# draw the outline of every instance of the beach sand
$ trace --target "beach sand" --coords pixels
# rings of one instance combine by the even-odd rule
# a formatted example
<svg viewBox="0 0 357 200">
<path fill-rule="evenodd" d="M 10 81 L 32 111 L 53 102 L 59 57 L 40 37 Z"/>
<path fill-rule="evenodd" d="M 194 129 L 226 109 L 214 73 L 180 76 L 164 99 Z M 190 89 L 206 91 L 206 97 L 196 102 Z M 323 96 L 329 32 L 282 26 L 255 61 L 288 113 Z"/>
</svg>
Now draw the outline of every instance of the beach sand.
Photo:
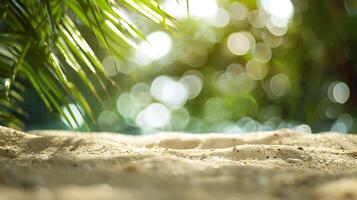
<svg viewBox="0 0 357 200">
<path fill-rule="evenodd" d="M 246 200 L 267 200 L 271 199 L 306 200 L 312 199 L 323 200 L 350 200 L 357 199 L 357 135 L 333 133 L 310 134 L 300 133 L 290 130 L 280 130 L 269 132 L 238 134 L 194 134 L 162 132 L 158 134 L 142 136 L 134 136 L 106 133 L 82 133 L 59 131 L 36 131 L 25 133 L 0 126 L 0 200 L 30 200 L 34 199 L 45 200 L 129 200 L 134 199 L 157 200 L 165 199 L 176 200 L 191 199 Z"/>
</svg>

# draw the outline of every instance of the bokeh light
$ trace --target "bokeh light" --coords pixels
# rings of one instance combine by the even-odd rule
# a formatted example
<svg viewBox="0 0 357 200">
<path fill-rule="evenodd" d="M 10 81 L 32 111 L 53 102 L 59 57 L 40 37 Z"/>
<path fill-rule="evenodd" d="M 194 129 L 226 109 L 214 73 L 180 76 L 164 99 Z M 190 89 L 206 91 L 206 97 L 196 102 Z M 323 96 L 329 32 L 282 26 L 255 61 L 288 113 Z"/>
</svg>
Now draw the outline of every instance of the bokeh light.
<svg viewBox="0 0 357 200">
<path fill-rule="evenodd" d="M 204 111 L 205 112 L 204 116 L 205 120 L 206 120 L 211 123 L 216 123 L 222 121 L 224 121 L 228 116 L 228 112 L 225 107 L 223 102 L 222 99 L 214 98 L 213 98 L 206 101 Z"/>
<path fill-rule="evenodd" d="M 141 127 L 146 128 L 144 127 L 157 128 L 161 128 L 169 124 L 171 116 L 171 112 L 170 111 L 167 107 L 162 104 L 158 103 L 152 103 L 139 113 L 136 118 L 136 123 Z"/>
<path fill-rule="evenodd" d="M 162 58 L 168 54 L 171 48 L 172 44 L 172 40 L 170 36 L 166 33 L 162 31 L 158 31 L 152 33 L 147 36 L 147 41 L 145 41 L 141 42 L 135 52 L 135 58 L 138 63 L 142 65 L 147 65 L 151 63 L 151 62 Z"/>
<path fill-rule="evenodd" d="M 219 28 L 223 28 L 229 24 L 230 20 L 230 15 L 225 9 L 219 8 L 216 13 L 215 16 L 209 19 L 209 23 L 213 26 Z"/>
<path fill-rule="evenodd" d="M 252 10 L 254 11 L 250 11 L 248 15 L 248 20 L 251 25 L 256 28 L 263 28 L 265 26 L 266 22 L 266 18 L 265 13 L 258 10 Z"/>
<path fill-rule="evenodd" d="M 202 79 L 198 76 L 193 74 L 189 74 L 184 76 L 180 79 L 180 83 L 182 83 L 185 87 L 188 92 L 188 98 L 191 99 L 192 99 L 198 96 L 202 88 L 203 84 Z"/>
<path fill-rule="evenodd" d="M 117 109 L 118 111 L 122 116 L 126 118 L 133 119 L 135 118 L 138 112 L 140 112 L 141 109 L 147 105 L 148 101 L 147 99 L 136 98 L 132 93 L 122 93 L 119 97 L 116 103 Z"/>
<path fill-rule="evenodd" d="M 243 55 L 247 54 L 251 47 L 254 45 L 255 41 L 251 34 L 246 32 L 238 32 L 230 34 L 227 40 L 227 46 L 231 53 L 235 54 L 236 55 Z"/>
<path fill-rule="evenodd" d="M 264 9 L 271 17 L 270 19 L 273 24 L 278 27 L 283 27 L 287 26 L 288 23 L 292 16 L 294 12 L 294 8 L 293 5 L 290 0 L 260 0 L 261 4 Z"/>
<path fill-rule="evenodd" d="M 97 121 L 99 126 L 102 130 L 115 131 L 117 131 L 119 128 L 119 119 L 116 113 L 117 112 L 105 110 L 99 114 Z"/>
<path fill-rule="evenodd" d="M 288 89 L 289 85 L 289 78 L 287 75 L 283 74 L 278 74 L 276 75 L 275 75 L 271 78 L 269 83 L 270 89 L 273 94 L 278 97 L 284 96 Z"/>
<path fill-rule="evenodd" d="M 170 130 L 179 131 L 184 130 L 187 125 L 188 124 L 190 119 L 190 115 L 186 108 L 176 108 L 171 111 L 170 129 Z"/>
<path fill-rule="evenodd" d="M 262 38 L 265 44 L 272 48 L 278 47 L 283 43 L 283 39 L 282 37 L 278 37 L 274 35 L 267 31 L 264 31 L 262 34 Z"/>
<path fill-rule="evenodd" d="M 189 12 L 190 16 L 195 17 L 193 18 L 204 19 L 211 18 L 215 16 L 217 11 L 218 11 L 218 6 L 216 0 L 196 0 L 192 1 L 188 1 L 189 7 Z M 179 2 L 175 0 L 166 0 L 161 7 L 164 10 L 169 14 L 177 18 L 187 18 L 188 16 L 187 9 L 188 11 L 186 2 Z"/>
<path fill-rule="evenodd" d="M 103 59 L 102 64 L 106 72 L 109 76 L 117 76 L 120 71 L 120 66 L 121 66 L 119 58 L 118 58 L 115 56 L 108 56 Z"/>
<path fill-rule="evenodd" d="M 235 63 L 231 63 L 233 64 L 228 65 L 226 71 L 221 74 L 220 75 L 217 80 L 217 85 L 218 89 L 222 92 L 226 94 L 233 94 L 243 92 L 250 92 L 254 89 L 256 85 L 255 80 L 251 79 L 247 74 L 242 65 Z"/>
<path fill-rule="evenodd" d="M 141 103 L 145 105 L 150 103 L 152 98 L 150 92 L 150 86 L 148 84 L 144 83 L 141 82 L 134 85 L 131 90 L 131 93 L 135 99 L 139 99 Z"/>
<path fill-rule="evenodd" d="M 335 132 L 346 133 L 352 128 L 353 124 L 353 119 L 351 115 L 347 113 L 344 113 L 340 115 L 334 123 L 331 128 L 331 131 Z"/>
<path fill-rule="evenodd" d="M 254 49 L 253 52 L 254 58 L 258 61 L 264 63 L 268 62 L 271 58 L 272 56 L 272 52 L 270 48 L 266 44 L 262 43 L 257 43 L 259 44 L 256 44 Z"/>
<path fill-rule="evenodd" d="M 307 133 L 312 133 L 311 127 L 309 125 L 305 124 L 303 124 L 296 126 L 294 129 L 297 131 Z"/>
<path fill-rule="evenodd" d="M 282 36 L 286 34 L 288 30 L 288 27 L 287 26 L 283 27 L 280 27 L 275 25 L 270 21 L 268 21 L 266 26 L 270 33 L 276 36 Z"/>
<path fill-rule="evenodd" d="M 342 82 L 335 82 L 331 83 L 328 89 L 328 97 L 329 97 L 331 101 L 336 102 L 342 104 L 346 103 L 350 95 L 350 91 L 348 86 L 346 83 Z"/>
<path fill-rule="evenodd" d="M 246 19 L 248 14 L 248 9 L 244 4 L 237 2 L 232 2 L 230 5 L 229 9 L 230 15 L 233 20 L 241 21 Z"/>
<path fill-rule="evenodd" d="M 167 76 L 160 76 L 156 78 L 155 78 L 151 85 L 151 93 L 153 97 L 162 102 L 170 106 L 177 106 L 181 105 L 185 103 L 188 97 L 188 92 L 186 88 L 181 82 L 173 80 L 171 77 Z"/>
<path fill-rule="evenodd" d="M 251 59 L 253 60 L 249 60 L 246 65 L 246 70 L 249 77 L 255 80 L 262 80 L 267 75 L 268 69 L 266 65 L 266 64 L 256 61 L 258 60 Z"/>
</svg>

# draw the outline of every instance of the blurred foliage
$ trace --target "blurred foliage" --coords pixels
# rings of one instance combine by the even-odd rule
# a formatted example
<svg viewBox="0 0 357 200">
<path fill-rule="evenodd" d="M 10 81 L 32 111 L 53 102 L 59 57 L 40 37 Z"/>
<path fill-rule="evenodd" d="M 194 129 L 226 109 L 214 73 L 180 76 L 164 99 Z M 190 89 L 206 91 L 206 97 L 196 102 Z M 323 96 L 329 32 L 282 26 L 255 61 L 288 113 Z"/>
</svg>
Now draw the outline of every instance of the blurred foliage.
<svg viewBox="0 0 357 200">
<path fill-rule="evenodd" d="M 172 0 L 154 1 L 57 1 L 48 4 L 44 1 L 24 1 L 26 8 L 38 8 L 30 11 L 38 17 L 27 19 L 37 34 L 32 36 L 18 18 L 3 17 L 0 34 L 9 32 L 8 37 L 15 39 L 16 33 L 25 38 L 34 37 L 31 43 L 26 39 L 11 44 L 16 53 L 2 70 L 14 69 L 14 63 L 23 63 L 14 81 L 10 72 L 4 75 L 4 91 L 12 103 L 7 106 L 6 115 L 16 116 L 27 111 L 31 117 L 20 117 L 29 129 L 40 128 L 74 128 L 82 130 L 85 124 L 93 130 L 123 132 L 132 134 L 157 132 L 165 130 L 199 132 L 223 132 L 234 133 L 289 128 L 310 132 L 330 131 L 357 132 L 357 100 L 356 94 L 357 54 L 357 7 L 354 0 L 324 2 L 303 0 L 198 0 L 180 1 Z M 21 92 L 30 81 L 41 98 L 56 108 L 57 112 L 48 113 L 38 101 L 31 88 Z M 55 70 L 56 66 L 44 55 L 55 55 L 60 65 L 72 87 L 67 86 Z M 66 41 L 66 37 L 72 37 L 75 32 L 89 44 L 85 47 Z M 2 9 L 8 11 L 8 16 L 25 11 L 10 11 L 14 1 L 1 1 Z M 22 108 L 12 93 L 27 94 L 22 104 L 25 111 L 10 110 Z M 67 49 L 76 60 L 75 69 L 66 60 Z M 68 21 L 74 30 L 61 34 Z M 20 124 L 20 120 L 5 118 L 5 122 Z M 31 77 L 39 75 L 42 70 L 45 78 Z M 89 45 L 94 53 L 85 52 Z M 94 73 L 89 69 L 91 65 L 96 69 Z M 44 20 L 42 27 L 35 25 Z M 62 39 L 66 48 L 61 50 Z M 17 25 L 9 20 L 20 21 Z M 112 30 L 110 22 L 117 28 Z M 34 71 L 26 72 L 26 67 Z M 82 56 L 90 59 L 88 63 Z M 62 113 L 61 119 L 56 113 Z M 39 86 L 32 80 L 37 80 Z"/>
</svg>

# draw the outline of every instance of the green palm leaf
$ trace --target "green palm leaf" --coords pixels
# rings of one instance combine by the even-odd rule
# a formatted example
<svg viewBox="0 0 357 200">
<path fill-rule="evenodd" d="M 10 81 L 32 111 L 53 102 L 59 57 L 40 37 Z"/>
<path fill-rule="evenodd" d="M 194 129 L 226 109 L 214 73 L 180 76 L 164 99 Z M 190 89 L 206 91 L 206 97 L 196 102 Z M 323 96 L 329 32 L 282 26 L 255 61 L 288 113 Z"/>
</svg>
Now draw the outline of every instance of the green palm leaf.
<svg viewBox="0 0 357 200">
<path fill-rule="evenodd" d="M 24 99 L 21 95 L 25 88 L 20 84 L 22 80 L 27 79 L 49 110 L 54 110 L 61 114 L 69 125 L 72 119 L 78 124 L 73 113 L 68 105 L 71 101 L 76 103 L 82 108 L 89 120 L 95 123 L 92 108 L 86 100 L 83 90 L 76 85 L 74 80 L 80 80 L 100 103 L 104 98 L 97 93 L 99 89 L 107 93 L 106 83 L 115 84 L 108 76 L 94 52 L 81 34 L 75 21 L 76 18 L 85 26 L 92 31 L 100 44 L 108 49 L 109 53 L 114 55 L 121 59 L 125 59 L 128 48 L 135 48 L 138 42 L 146 38 L 135 25 L 129 20 L 122 11 L 126 10 L 143 16 L 155 23 L 161 24 L 165 27 L 173 27 L 177 23 L 174 19 L 161 10 L 156 1 L 148 0 L 121 0 L 117 1 L 101 0 L 15 0 L 0 0 L 0 87 L 2 96 L 0 98 L 0 123 L 9 126 L 22 129 L 24 125 L 21 121 L 21 117 L 27 115 L 26 111 L 21 109 L 21 103 Z M 68 115 L 62 111 L 62 105 L 70 111 Z"/>
</svg>

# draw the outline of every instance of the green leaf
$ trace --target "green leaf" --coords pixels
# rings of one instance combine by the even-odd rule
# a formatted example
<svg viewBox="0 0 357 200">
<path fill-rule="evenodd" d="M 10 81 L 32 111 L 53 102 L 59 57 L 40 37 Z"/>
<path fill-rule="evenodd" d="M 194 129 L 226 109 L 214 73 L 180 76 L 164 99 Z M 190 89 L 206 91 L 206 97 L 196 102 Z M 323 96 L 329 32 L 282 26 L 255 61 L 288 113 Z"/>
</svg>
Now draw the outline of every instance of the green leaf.
<svg viewBox="0 0 357 200">
<path fill-rule="evenodd" d="M 84 95 L 88 91 L 100 103 L 109 98 L 110 102 L 110 94 L 108 90 L 108 85 L 117 86 L 115 82 L 108 76 L 97 56 L 79 30 L 74 20 L 79 19 L 84 27 L 94 33 L 101 47 L 106 47 L 110 54 L 123 60 L 127 59 L 130 49 L 135 48 L 140 40 L 145 40 L 145 36 L 130 19 L 126 17 L 123 11 L 129 11 L 144 16 L 165 28 L 175 26 L 177 22 L 162 10 L 157 2 L 149 0 L 122 0 L 118 1 L 98 0 L 39 0 L 1 0 L 0 11 L 1 26 L 0 37 L 0 93 L 6 95 L 0 96 L 0 107 L 4 109 L 0 113 L 0 123 L 12 126 L 25 127 L 18 116 L 27 114 L 21 107 L 22 102 L 27 100 L 21 94 L 30 86 L 21 84 L 22 80 L 27 80 L 37 93 L 49 111 L 54 111 L 60 114 L 70 125 L 70 118 L 76 120 L 71 110 L 66 117 L 61 107 L 69 108 L 69 103 L 76 103 L 83 109 L 82 116 L 95 123 L 93 108 L 88 102 L 88 96 Z M 103 90 L 105 95 L 99 95 L 99 90 Z M 84 125 L 89 128 L 88 123 Z"/>
</svg>

